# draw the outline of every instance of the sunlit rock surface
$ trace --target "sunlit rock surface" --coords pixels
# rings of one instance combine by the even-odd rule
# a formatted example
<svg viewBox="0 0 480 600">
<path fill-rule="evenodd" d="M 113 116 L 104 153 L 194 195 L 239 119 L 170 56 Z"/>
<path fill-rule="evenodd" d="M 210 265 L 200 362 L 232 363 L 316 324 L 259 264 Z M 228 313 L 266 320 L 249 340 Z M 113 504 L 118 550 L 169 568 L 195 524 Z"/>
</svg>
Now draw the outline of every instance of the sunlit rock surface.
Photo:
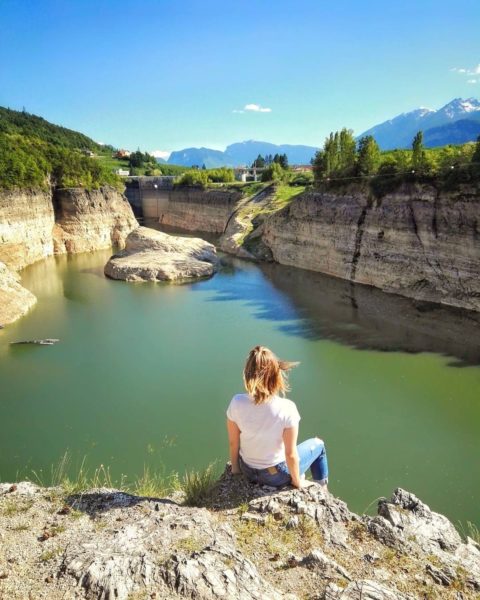
<svg viewBox="0 0 480 600">
<path fill-rule="evenodd" d="M 105 267 L 105 274 L 110 278 L 128 281 L 164 281 L 179 282 L 212 276 L 216 269 L 217 261 L 215 246 L 199 238 L 189 238 L 174 236 L 144 227 L 139 227 L 127 237 L 125 250 L 111 257 Z"/>
<path fill-rule="evenodd" d="M 409 600 L 433 598 L 470 600 L 477 597 L 480 590 L 480 547 L 472 538 L 464 541 L 446 518 L 434 512 L 412 494 L 398 488 L 390 500 L 381 499 L 377 517 L 353 514 L 343 502 L 315 483 L 301 490 L 289 489 L 279 490 L 249 484 L 240 477 L 235 477 L 227 470 L 206 497 L 206 508 L 186 507 L 179 492 L 172 498 L 143 497 L 115 490 L 97 489 L 68 496 L 59 488 L 40 488 L 29 483 L 0 484 L 0 596 L 7 598 L 72 598 L 126 600 L 132 598 L 260 599 L 381 600 Z"/>
</svg>

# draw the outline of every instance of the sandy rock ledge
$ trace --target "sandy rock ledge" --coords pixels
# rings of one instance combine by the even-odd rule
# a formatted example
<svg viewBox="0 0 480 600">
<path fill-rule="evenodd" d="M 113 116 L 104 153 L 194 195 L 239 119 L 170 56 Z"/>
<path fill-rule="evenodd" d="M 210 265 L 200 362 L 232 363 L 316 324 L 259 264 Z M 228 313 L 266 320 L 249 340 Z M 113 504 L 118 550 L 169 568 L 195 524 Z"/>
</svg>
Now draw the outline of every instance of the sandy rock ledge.
<svg viewBox="0 0 480 600">
<path fill-rule="evenodd" d="M 199 238 L 190 238 L 173 236 L 145 227 L 139 227 L 127 236 L 125 250 L 111 257 L 104 269 L 106 275 L 111 278 L 129 281 L 162 281 L 181 282 L 210 276 L 214 274 L 218 261 L 215 246 Z"/>
</svg>

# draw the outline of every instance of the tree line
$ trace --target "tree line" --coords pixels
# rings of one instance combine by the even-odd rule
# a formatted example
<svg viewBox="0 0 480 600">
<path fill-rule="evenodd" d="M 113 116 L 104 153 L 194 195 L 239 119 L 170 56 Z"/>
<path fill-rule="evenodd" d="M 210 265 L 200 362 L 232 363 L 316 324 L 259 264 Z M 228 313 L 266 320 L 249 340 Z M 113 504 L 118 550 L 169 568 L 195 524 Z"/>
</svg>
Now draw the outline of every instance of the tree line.
<svg viewBox="0 0 480 600">
<path fill-rule="evenodd" d="M 373 190 L 382 193 L 406 181 L 436 182 L 440 184 L 449 185 L 480 180 L 480 136 L 475 144 L 465 144 L 461 146 L 450 145 L 439 148 L 428 149 L 424 147 L 422 131 L 417 132 L 412 141 L 411 150 L 401 150 L 381 151 L 373 136 L 365 136 L 356 141 L 351 130 L 345 128 L 340 131 L 330 133 L 326 139 L 322 149 L 317 152 L 313 160 L 314 181 L 316 185 L 340 185 L 352 180 L 365 178 L 369 180 Z"/>
<path fill-rule="evenodd" d="M 288 157 L 287 154 L 280 154 L 276 153 L 274 156 L 270 154 L 263 156 L 260 153 L 257 157 L 252 163 L 251 168 L 263 168 L 271 166 L 273 164 L 277 164 L 281 166 L 281 168 L 287 170 L 289 167 Z"/>
</svg>

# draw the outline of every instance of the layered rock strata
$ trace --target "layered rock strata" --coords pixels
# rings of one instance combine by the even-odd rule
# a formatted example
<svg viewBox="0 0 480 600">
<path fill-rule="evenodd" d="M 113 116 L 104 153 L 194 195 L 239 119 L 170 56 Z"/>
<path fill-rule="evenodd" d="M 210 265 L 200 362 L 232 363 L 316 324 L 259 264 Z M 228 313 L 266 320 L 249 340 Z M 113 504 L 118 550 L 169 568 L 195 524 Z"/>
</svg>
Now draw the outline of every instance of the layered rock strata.
<svg viewBox="0 0 480 600">
<path fill-rule="evenodd" d="M 52 234 L 55 219 L 51 193 L 42 191 L 26 190 L 4 191 L 0 189 L 0 260 L 12 269 L 17 270 L 53 254 L 54 250 Z"/>
<path fill-rule="evenodd" d="M 209 494 L 208 508 L 186 507 L 180 495 L 170 498 L 142 497 L 114 490 L 97 489 L 66 497 L 60 488 L 43 489 L 26 482 L 16 485 L 0 484 L 0 516 L 2 551 L 0 558 L 0 595 L 13 600 L 23 598 L 76 599 L 104 599 L 153 598 L 160 600 L 179 598 L 253 600 L 298 600 L 302 598 L 325 600 L 416 600 L 431 598 L 471 600 L 480 592 L 480 545 L 469 537 L 464 541 L 446 518 L 432 510 L 411 493 L 397 488 L 390 500 L 381 499 L 376 517 L 355 515 L 344 502 L 315 484 L 300 490 L 286 489 L 282 491 L 249 484 L 227 471 Z"/>
<path fill-rule="evenodd" d="M 111 257 L 105 267 L 105 274 L 110 278 L 128 281 L 165 281 L 178 282 L 212 276 L 216 269 L 217 261 L 215 246 L 199 238 L 191 238 L 177 237 L 144 227 L 139 227 L 127 237 L 125 250 Z"/>
<path fill-rule="evenodd" d="M 158 218 L 160 224 L 188 231 L 206 232 L 216 234 L 223 233 L 229 218 L 242 198 L 241 192 L 210 189 L 206 190 L 194 188 L 178 188 L 168 193 L 168 199 L 158 211 Z"/>
<path fill-rule="evenodd" d="M 53 231 L 54 253 L 76 253 L 107 248 L 113 246 L 124 246 L 126 237 L 138 225 L 128 201 L 115 188 L 105 187 L 101 189 L 89 191 L 75 188 L 69 189 L 58 189 L 54 191 L 55 225 Z"/>
<path fill-rule="evenodd" d="M 305 193 L 266 221 L 264 228 L 263 240 L 271 250 L 275 261 L 284 264 L 317 271 L 405 296 L 480 311 L 480 193 L 472 188 L 452 193 L 440 193 L 430 187 L 410 186 L 376 200 L 366 192 L 355 190 L 343 193 L 317 192 Z"/>
</svg>

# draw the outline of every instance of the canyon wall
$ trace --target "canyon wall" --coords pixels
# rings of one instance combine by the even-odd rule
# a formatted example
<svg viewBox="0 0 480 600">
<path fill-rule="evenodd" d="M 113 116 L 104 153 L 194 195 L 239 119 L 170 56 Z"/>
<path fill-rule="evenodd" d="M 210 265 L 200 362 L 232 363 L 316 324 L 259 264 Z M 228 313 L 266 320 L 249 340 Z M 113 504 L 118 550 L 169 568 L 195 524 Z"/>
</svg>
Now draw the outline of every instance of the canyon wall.
<svg viewBox="0 0 480 600">
<path fill-rule="evenodd" d="M 101 189 L 89 191 L 81 189 L 56 189 L 53 195 L 53 199 L 55 210 L 55 225 L 53 229 L 54 253 L 75 253 L 107 248 L 113 246 L 124 246 L 126 237 L 138 225 L 131 208 L 125 197 L 113 188 L 105 187 Z"/>
<path fill-rule="evenodd" d="M 46 191 L 25 190 L 5 191 L 0 191 L 0 260 L 12 269 L 18 270 L 30 264 L 53 254 L 53 243 L 52 232 L 54 224 L 54 211 L 50 192 Z"/>
<path fill-rule="evenodd" d="M 280 263 L 320 272 L 420 300 L 429 301 L 480 311 L 480 192 L 472 188 L 442 194 L 427 186 L 406 186 L 380 199 L 373 198 L 367 191 L 356 190 L 343 192 L 308 192 L 294 200 L 291 204 L 268 219 L 264 224 L 263 240 L 272 252 L 274 260 Z"/>
<path fill-rule="evenodd" d="M 15 272 L 30 264 L 54 254 L 82 252 L 124 245 L 127 235 L 138 225 L 131 208 L 124 196 L 112 187 L 104 187 L 99 190 L 89 191 L 82 189 L 63 189 L 50 191 L 28 190 L 0 191 L 0 325 L 8 324 L 25 314 L 36 301 L 35 296 L 20 285 L 19 278 Z"/>
<path fill-rule="evenodd" d="M 215 234 L 222 234 L 231 214 L 242 197 L 240 192 L 234 191 L 211 189 L 204 190 L 196 188 L 178 188 L 168 192 L 168 202 L 162 204 L 158 214 L 160 224 L 188 231 L 207 232 Z"/>
</svg>

